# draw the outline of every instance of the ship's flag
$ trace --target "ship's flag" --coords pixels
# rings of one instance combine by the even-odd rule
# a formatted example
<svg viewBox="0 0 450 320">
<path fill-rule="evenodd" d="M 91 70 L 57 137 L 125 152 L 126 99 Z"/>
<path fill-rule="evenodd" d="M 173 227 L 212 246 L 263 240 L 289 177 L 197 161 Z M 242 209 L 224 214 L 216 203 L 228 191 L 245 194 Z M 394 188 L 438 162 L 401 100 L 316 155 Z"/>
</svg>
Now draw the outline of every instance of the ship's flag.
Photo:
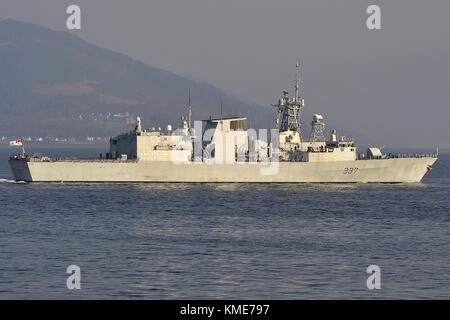
<svg viewBox="0 0 450 320">
<path fill-rule="evenodd" d="M 23 146 L 23 140 L 21 139 L 15 139 L 17 140 L 10 141 L 9 144 L 11 146 Z"/>
</svg>

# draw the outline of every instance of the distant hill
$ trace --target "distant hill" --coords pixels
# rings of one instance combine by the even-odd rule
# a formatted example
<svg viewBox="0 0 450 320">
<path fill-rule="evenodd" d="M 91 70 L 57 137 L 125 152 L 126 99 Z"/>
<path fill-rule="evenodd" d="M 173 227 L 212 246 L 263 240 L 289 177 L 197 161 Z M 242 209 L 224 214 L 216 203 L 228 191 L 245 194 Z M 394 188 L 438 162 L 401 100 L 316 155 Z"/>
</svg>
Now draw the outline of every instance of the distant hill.
<svg viewBox="0 0 450 320">
<path fill-rule="evenodd" d="M 35 25 L 11 20 L 0 20 L 0 135 L 19 136 L 65 136 L 84 137 L 88 135 L 107 136 L 115 134 L 119 131 L 128 130 L 132 118 L 138 115 L 143 116 L 145 127 L 162 126 L 169 123 L 176 125 L 182 115 L 186 114 L 187 92 L 191 88 L 194 111 L 194 119 L 202 119 L 220 113 L 220 101 L 223 101 L 224 114 L 235 114 L 249 117 L 253 127 L 267 126 L 273 118 L 275 112 L 268 107 L 247 104 L 225 94 L 214 86 L 190 80 L 169 72 L 147 65 L 128 56 L 100 48 L 66 32 L 59 32 Z"/>
</svg>

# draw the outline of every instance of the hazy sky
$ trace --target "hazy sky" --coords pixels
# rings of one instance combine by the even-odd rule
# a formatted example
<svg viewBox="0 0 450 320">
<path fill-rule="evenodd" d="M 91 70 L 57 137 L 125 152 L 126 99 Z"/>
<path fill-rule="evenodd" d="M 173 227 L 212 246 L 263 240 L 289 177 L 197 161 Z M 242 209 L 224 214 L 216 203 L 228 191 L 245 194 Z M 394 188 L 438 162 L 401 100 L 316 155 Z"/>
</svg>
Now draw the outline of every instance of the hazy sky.
<svg viewBox="0 0 450 320">
<path fill-rule="evenodd" d="M 82 10 L 82 30 L 74 33 L 94 44 L 127 54 L 146 63 L 186 76 L 214 84 L 226 92 L 249 101 L 267 105 L 274 102 L 283 89 L 292 90 L 295 61 L 300 60 L 302 67 L 302 89 L 307 105 L 306 114 L 323 113 L 330 126 L 344 126 L 364 135 L 374 142 L 391 146 L 433 147 L 436 137 L 441 146 L 450 147 L 450 0 L 392 0 L 386 1 L 336 0 L 136 0 L 0 0 L 0 17 L 30 22 L 65 31 L 66 7 L 70 4 L 79 4 Z M 366 28 L 366 9 L 369 4 L 381 5 L 382 30 L 372 31 Z"/>
</svg>

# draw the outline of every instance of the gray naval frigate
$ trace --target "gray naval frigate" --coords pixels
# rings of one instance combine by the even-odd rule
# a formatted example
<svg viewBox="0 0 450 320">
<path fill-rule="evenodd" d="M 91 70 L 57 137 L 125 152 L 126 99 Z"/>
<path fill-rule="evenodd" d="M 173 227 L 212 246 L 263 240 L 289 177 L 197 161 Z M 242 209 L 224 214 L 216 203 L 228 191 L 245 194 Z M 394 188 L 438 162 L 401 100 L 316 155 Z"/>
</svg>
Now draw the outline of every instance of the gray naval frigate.
<svg viewBox="0 0 450 320">
<path fill-rule="evenodd" d="M 313 116 L 309 138 L 302 140 L 300 114 L 305 105 L 304 100 L 299 94 L 299 80 L 297 63 L 294 96 L 285 91 L 276 105 L 276 129 L 268 130 L 247 129 L 247 121 L 246 117 L 230 116 L 211 117 L 205 120 L 192 122 L 192 107 L 189 99 L 187 117 L 182 117 L 179 127 L 174 130 L 170 124 L 164 130 L 160 129 L 145 130 L 142 126 L 141 119 L 137 117 L 134 130 L 110 138 L 110 151 L 105 155 L 95 159 L 67 158 L 54 158 L 43 156 L 29 156 L 24 151 L 10 158 L 9 163 L 16 180 L 31 182 L 190 182 L 293 183 L 407 183 L 420 182 L 436 161 L 438 157 L 438 152 L 431 154 L 383 154 L 380 148 L 370 147 L 363 153 L 358 153 L 353 139 L 341 136 L 334 130 L 325 135 L 325 124 L 323 116 L 317 113 Z"/>
</svg>

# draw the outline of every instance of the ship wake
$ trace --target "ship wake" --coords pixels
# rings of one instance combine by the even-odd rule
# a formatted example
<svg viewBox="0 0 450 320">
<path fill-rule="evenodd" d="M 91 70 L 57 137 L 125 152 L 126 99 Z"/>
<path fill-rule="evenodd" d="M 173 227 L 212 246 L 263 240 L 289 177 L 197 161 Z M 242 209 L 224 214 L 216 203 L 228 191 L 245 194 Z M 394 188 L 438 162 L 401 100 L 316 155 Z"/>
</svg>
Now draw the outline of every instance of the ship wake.
<svg viewBox="0 0 450 320">
<path fill-rule="evenodd" d="M 4 178 L 0 178 L 0 184 L 5 183 L 11 183 L 15 184 L 20 183 L 18 184 L 23 183 L 27 183 L 24 181 L 18 181 L 10 179 Z"/>
</svg>

